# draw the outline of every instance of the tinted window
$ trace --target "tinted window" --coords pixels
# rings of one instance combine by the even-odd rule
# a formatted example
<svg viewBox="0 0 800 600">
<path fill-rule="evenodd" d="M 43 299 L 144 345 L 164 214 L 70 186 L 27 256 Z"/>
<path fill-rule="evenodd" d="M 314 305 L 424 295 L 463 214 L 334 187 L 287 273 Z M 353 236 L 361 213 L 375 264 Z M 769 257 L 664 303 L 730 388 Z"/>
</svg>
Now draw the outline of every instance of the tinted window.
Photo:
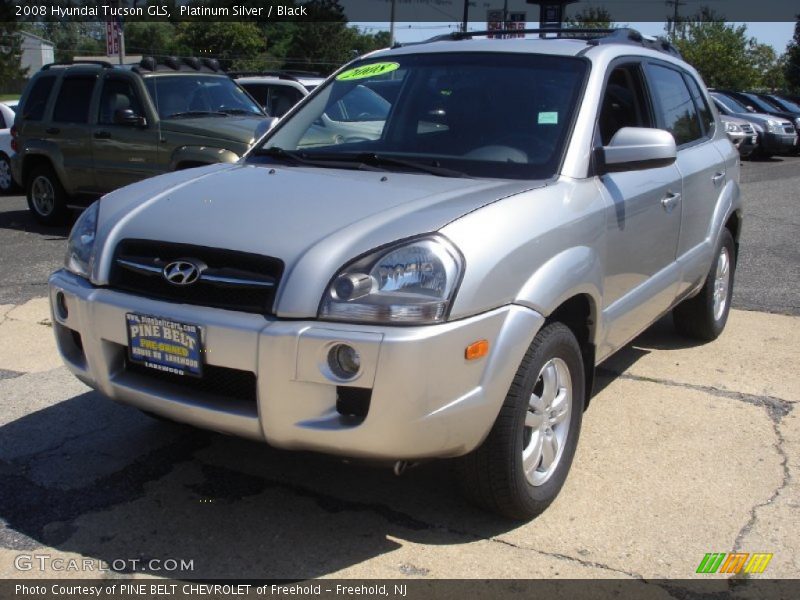
<svg viewBox="0 0 800 600">
<path fill-rule="evenodd" d="M 138 115 L 143 115 L 142 107 L 131 81 L 119 79 L 109 79 L 104 82 L 100 103 L 99 114 L 99 123 L 104 124 L 113 124 L 116 111 L 121 110 L 131 109 Z"/>
<path fill-rule="evenodd" d="M 2 113 L 0 113 L 0 129 L 5 129 L 9 127 L 10 126 L 6 124 L 5 119 Z"/>
<path fill-rule="evenodd" d="M 699 139 L 702 135 L 700 121 L 692 99 L 683 77 L 678 71 L 656 65 L 648 65 L 648 72 L 652 93 L 656 104 L 661 127 L 672 133 L 678 146 Z"/>
<path fill-rule="evenodd" d="M 162 119 L 204 116 L 202 114 L 215 114 L 222 116 L 229 114 L 257 115 L 263 116 L 261 109 L 244 90 L 226 76 L 212 75 L 172 75 L 146 78 L 145 83 Z"/>
<path fill-rule="evenodd" d="M 709 135 L 713 132 L 715 125 L 713 114 L 710 109 L 708 104 L 697 83 L 692 77 L 688 76 L 686 78 L 688 83 L 691 95 L 695 102 L 696 107 L 699 113 L 700 119 L 703 124 L 706 133 Z"/>
<path fill-rule="evenodd" d="M 51 76 L 47 77 L 41 77 L 36 80 L 32 88 L 25 101 L 24 107 L 22 111 L 23 118 L 32 121 L 40 121 L 43 117 L 49 95 L 55 81 L 55 77 Z"/>
<path fill-rule="evenodd" d="M 243 83 L 242 86 L 262 107 L 267 108 L 269 92 L 269 87 L 263 84 Z M 268 114 L 273 115 L 267 110 Z"/>
<path fill-rule="evenodd" d="M 726 95 L 717 93 L 711 93 L 712 97 L 729 111 L 738 114 L 747 114 L 748 112 L 745 106 L 740 103 L 735 99 Z"/>
<path fill-rule="evenodd" d="M 267 112 L 271 115 L 277 117 L 281 117 L 293 106 L 302 99 L 303 95 L 299 90 L 288 86 L 271 86 L 270 93 L 269 103 L 267 107 Z"/>
<path fill-rule="evenodd" d="M 53 112 L 53 121 L 68 123 L 88 123 L 89 108 L 96 77 L 65 77 L 62 82 Z"/>
<path fill-rule="evenodd" d="M 607 145 L 618 130 L 624 127 L 653 127 L 649 109 L 645 101 L 645 96 L 640 68 L 637 64 L 620 66 L 614 69 L 609 76 L 601 107 L 598 123 L 602 144 Z"/>
</svg>

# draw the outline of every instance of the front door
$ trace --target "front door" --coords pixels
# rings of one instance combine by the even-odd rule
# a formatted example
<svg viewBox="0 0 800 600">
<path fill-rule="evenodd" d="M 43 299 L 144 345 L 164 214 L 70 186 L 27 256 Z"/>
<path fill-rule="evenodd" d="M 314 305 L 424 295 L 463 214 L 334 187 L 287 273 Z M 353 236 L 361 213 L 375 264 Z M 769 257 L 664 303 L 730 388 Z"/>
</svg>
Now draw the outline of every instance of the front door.
<svg viewBox="0 0 800 600">
<path fill-rule="evenodd" d="M 141 97 L 130 79 L 110 74 L 105 77 L 100 97 L 97 122 L 93 129 L 93 137 L 94 153 L 98 184 L 102 192 L 107 192 L 157 174 L 163 171 L 158 161 L 159 143 L 159 136 L 157 128 L 147 117 Z M 131 110 L 136 114 L 146 118 L 144 125 L 115 123 L 115 117 L 119 110 Z"/>
</svg>

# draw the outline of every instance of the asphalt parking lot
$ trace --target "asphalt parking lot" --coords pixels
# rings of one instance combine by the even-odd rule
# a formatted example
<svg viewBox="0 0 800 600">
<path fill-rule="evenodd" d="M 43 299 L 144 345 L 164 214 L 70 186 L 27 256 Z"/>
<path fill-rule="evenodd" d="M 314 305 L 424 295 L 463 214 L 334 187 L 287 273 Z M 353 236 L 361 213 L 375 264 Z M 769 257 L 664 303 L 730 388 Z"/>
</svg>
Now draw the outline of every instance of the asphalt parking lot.
<svg viewBox="0 0 800 600">
<path fill-rule="evenodd" d="M 23 197 L 0 197 L 0 564 L 0 578 L 81 576 L 77 573 L 19 569 L 17 556 L 35 554 L 100 561 L 166 559 L 193 561 L 193 568 L 170 572 L 147 567 L 142 574 L 199 578 L 423 577 L 438 578 L 692 578 L 702 557 L 709 552 L 773 552 L 765 577 L 800 578 L 800 378 L 796 337 L 800 336 L 799 156 L 743 163 L 742 187 L 747 210 L 732 313 L 726 331 L 715 344 L 693 345 L 673 333 L 669 319 L 662 320 L 601 367 L 597 393 L 588 409 L 573 469 L 559 498 L 545 514 L 524 526 L 497 520 L 464 503 L 444 462 L 423 465 L 398 478 L 388 471 L 309 454 L 277 451 L 266 446 L 150 419 L 133 409 L 107 401 L 69 375 L 56 355 L 45 296 L 47 275 L 62 263 L 67 229 L 38 228 L 28 216 Z"/>
</svg>

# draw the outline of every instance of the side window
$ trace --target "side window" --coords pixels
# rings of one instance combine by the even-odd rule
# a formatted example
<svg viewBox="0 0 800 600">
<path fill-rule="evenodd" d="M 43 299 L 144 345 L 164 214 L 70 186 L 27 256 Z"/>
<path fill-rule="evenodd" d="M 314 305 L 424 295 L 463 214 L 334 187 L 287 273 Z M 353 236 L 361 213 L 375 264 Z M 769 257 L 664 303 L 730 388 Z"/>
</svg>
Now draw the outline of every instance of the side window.
<svg viewBox="0 0 800 600">
<path fill-rule="evenodd" d="M 276 117 L 282 116 L 303 97 L 302 93 L 294 88 L 287 86 L 272 86 L 270 93 L 270 100 L 268 110 L 269 114 Z"/>
<path fill-rule="evenodd" d="M 0 129 L 5 129 L 9 127 L 6 123 L 4 115 L 0 111 Z"/>
<path fill-rule="evenodd" d="M 603 97 L 598 122 L 598 127 L 601 139 L 603 145 L 607 145 L 618 130 L 624 127 L 653 127 L 650 109 L 646 101 L 646 97 L 641 69 L 638 64 L 627 64 L 615 68 L 610 74 Z"/>
<path fill-rule="evenodd" d="M 131 109 L 138 115 L 143 115 L 142 107 L 135 90 L 131 82 L 123 79 L 112 78 L 105 80 L 100 100 L 99 115 L 98 123 L 103 124 L 113 124 L 116 111 L 121 110 Z"/>
<path fill-rule="evenodd" d="M 714 130 L 715 122 L 713 114 L 698 84 L 693 77 L 687 75 L 686 78 L 692 98 L 694 99 L 702 124 L 703 124 L 706 135 L 712 135 Z"/>
<path fill-rule="evenodd" d="M 25 101 L 24 107 L 20 108 L 22 117 L 27 120 L 34 121 L 38 121 L 42 120 L 49 96 L 56 79 L 54 76 L 43 76 L 36 80 L 32 88 Z"/>
<path fill-rule="evenodd" d="M 261 107 L 267 109 L 269 87 L 265 85 L 259 84 L 246 83 L 240 85 L 250 94 Z M 267 110 L 270 116 L 275 116 Z"/>
<path fill-rule="evenodd" d="M 650 64 L 648 68 L 648 74 L 654 99 L 656 103 L 660 125 L 672 134 L 678 146 L 700 139 L 703 135 L 698 114 L 684 79 L 680 72 L 671 68 Z"/>
<path fill-rule="evenodd" d="M 87 123 L 89 116 L 89 108 L 95 83 L 97 78 L 93 76 L 71 76 L 63 79 L 53 112 L 53 121 L 65 123 Z"/>
</svg>

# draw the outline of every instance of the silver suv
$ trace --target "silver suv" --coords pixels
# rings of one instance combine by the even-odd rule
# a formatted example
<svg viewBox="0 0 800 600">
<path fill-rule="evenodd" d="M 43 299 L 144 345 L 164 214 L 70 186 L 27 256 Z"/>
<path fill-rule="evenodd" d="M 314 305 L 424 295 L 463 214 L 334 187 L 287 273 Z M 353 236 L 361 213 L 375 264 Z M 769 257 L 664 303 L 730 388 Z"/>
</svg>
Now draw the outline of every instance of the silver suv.
<svg viewBox="0 0 800 600">
<path fill-rule="evenodd" d="M 665 45 L 624 30 L 604 37 L 494 40 L 462 35 L 372 53 L 345 66 L 306 98 L 238 163 L 162 175 L 108 194 L 81 214 L 69 238 L 65 268 L 50 276 L 50 293 L 57 343 L 64 360 L 77 377 L 110 398 L 167 418 L 292 449 L 386 461 L 400 471 L 408 462 L 451 457 L 467 492 L 479 505 L 514 519 L 528 519 L 545 509 L 562 487 L 574 456 L 597 365 L 670 310 L 679 332 L 707 342 L 720 335 L 728 317 L 741 221 L 738 159 L 697 72 Z M 359 135 L 319 144 L 325 114 L 336 116 Z M 389 111 L 354 110 L 358 99 L 378 95 L 390 106 Z"/>
</svg>

